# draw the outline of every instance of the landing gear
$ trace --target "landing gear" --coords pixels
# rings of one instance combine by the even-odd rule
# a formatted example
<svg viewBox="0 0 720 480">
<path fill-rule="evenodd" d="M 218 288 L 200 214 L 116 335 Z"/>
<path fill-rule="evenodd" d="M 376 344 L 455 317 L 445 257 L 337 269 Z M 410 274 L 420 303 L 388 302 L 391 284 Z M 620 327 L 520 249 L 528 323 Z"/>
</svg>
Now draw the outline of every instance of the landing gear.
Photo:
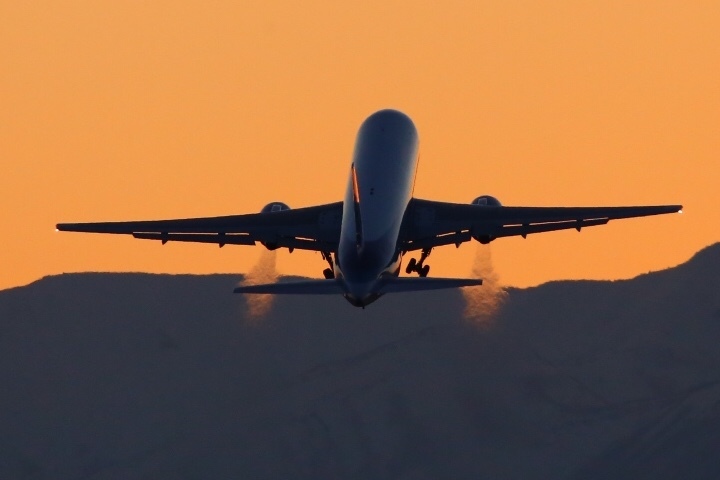
<svg viewBox="0 0 720 480">
<path fill-rule="evenodd" d="M 411 258 L 408 263 L 406 267 L 406 273 L 409 274 L 415 271 L 416 263 L 417 263 L 415 258 Z"/>
<path fill-rule="evenodd" d="M 419 261 L 417 261 L 414 258 L 410 259 L 405 269 L 407 274 L 414 272 L 418 273 L 419 277 L 427 277 L 430 270 L 430 265 L 423 265 L 424 262 L 431 253 L 431 249 L 423 249 Z"/>
<path fill-rule="evenodd" d="M 323 272 L 325 279 L 331 279 L 335 278 L 334 273 L 334 265 L 331 252 L 326 252 L 322 251 L 321 254 L 323 260 L 327 261 L 329 265 L 329 268 L 324 269 Z"/>
</svg>

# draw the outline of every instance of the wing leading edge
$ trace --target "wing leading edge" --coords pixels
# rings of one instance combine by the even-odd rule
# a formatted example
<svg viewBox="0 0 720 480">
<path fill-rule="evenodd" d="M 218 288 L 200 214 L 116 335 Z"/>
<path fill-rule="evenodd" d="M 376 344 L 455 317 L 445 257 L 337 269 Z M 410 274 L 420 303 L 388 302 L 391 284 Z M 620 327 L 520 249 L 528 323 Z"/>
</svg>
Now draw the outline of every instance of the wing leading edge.
<svg viewBox="0 0 720 480">
<path fill-rule="evenodd" d="M 227 244 L 250 245 L 260 242 L 277 247 L 333 252 L 337 251 L 342 215 L 342 202 L 273 212 L 228 216 L 148 221 L 81 223 L 60 223 L 56 228 L 61 231 L 114 234 L 128 234 L 139 239 L 159 240 L 163 243 L 170 241 L 208 243 L 217 244 L 222 247 Z"/>
<path fill-rule="evenodd" d="M 567 229 L 575 229 L 606 224 L 611 220 L 674 213 L 682 211 L 682 205 L 610 207 L 523 207 L 483 206 L 467 204 L 460 204 L 413 199 L 404 218 L 401 240 L 401 248 L 406 251 L 429 248 L 450 244 L 460 244 L 474 238 L 484 243 L 500 237 L 520 235 L 524 237 L 531 234 Z"/>
</svg>

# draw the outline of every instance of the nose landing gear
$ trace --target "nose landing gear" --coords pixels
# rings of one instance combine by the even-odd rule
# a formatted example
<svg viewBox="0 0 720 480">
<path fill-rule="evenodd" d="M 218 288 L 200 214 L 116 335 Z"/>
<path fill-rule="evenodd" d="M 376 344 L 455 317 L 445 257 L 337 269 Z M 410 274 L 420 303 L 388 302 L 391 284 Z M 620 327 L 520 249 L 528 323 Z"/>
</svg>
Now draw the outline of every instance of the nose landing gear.
<svg viewBox="0 0 720 480">
<path fill-rule="evenodd" d="M 430 270 L 430 265 L 423 265 L 424 262 L 430 254 L 432 249 L 423 249 L 420 258 L 418 262 L 413 258 L 409 261 L 405 269 L 407 274 L 414 272 L 418 273 L 419 277 L 427 277 Z"/>
</svg>

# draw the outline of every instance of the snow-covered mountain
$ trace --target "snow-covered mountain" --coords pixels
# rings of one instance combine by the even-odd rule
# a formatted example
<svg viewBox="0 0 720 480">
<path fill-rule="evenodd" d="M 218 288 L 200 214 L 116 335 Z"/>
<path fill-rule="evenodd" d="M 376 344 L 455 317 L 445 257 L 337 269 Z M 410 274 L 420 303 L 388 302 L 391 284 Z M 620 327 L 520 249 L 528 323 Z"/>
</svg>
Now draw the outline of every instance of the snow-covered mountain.
<svg viewBox="0 0 720 480">
<path fill-rule="evenodd" d="M 676 268 L 615 282 L 581 281 L 554 282 L 529 289 L 510 289 L 489 327 L 466 319 L 463 293 L 452 291 L 387 296 L 363 311 L 352 307 L 339 297 L 278 297 L 263 319 L 248 319 L 246 298 L 230 293 L 241 275 L 183 276 L 136 274 L 69 274 L 45 278 L 28 286 L 0 291 L 0 479 L 427 479 L 631 479 L 720 478 L 720 244 L 715 244 Z"/>
</svg>

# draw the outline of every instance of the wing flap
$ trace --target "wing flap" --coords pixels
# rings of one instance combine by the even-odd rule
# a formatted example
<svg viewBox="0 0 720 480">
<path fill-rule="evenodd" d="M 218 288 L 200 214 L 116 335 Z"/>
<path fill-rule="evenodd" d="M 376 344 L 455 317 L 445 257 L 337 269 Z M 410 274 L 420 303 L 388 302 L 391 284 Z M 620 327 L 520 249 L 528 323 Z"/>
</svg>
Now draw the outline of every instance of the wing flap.
<svg viewBox="0 0 720 480">
<path fill-rule="evenodd" d="M 160 233 L 132 233 L 133 237 L 139 239 L 160 240 L 163 244 L 169 241 L 205 243 L 209 243 L 218 244 L 222 246 L 226 244 L 241 245 L 254 245 L 255 242 L 250 235 L 238 234 L 188 234 L 172 233 L 168 234 Z"/>
<path fill-rule="evenodd" d="M 530 234 L 547 232 L 573 228 L 580 230 L 585 227 L 595 226 L 607 224 L 610 220 L 606 218 L 601 219 L 583 220 L 574 220 L 526 225 L 518 225 L 504 226 L 499 230 L 494 230 L 493 236 L 498 237 L 513 236 L 520 235 L 524 237 Z M 481 234 L 484 232 L 478 231 L 476 234 Z"/>
</svg>

